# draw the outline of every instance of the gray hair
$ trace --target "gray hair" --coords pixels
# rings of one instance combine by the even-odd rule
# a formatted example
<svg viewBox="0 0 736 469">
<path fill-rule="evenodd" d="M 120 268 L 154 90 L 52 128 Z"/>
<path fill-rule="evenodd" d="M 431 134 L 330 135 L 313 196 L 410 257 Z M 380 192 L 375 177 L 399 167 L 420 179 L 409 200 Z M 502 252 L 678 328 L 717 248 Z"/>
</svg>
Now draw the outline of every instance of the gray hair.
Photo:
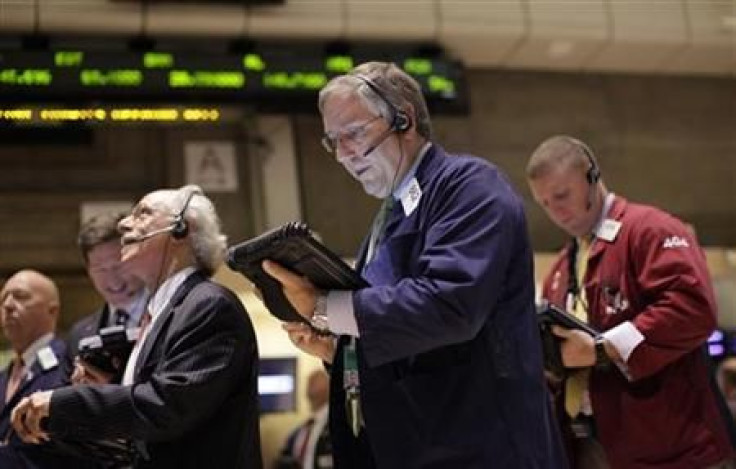
<svg viewBox="0 0 736 469">
<path fill-rule="evenodd" d="M 427 139 L 431 139 L 432 129 L 429 113 L 420 85 L 409 75 L 394 64 L 387 62 L 366 62 L 356 67 L 348 74 L 336 76 L 327 83 L 319 93 L 318 108 L 323 114 L 325 102 L 334 94 L 345 94 L 356 93 L 366 105 L 389 122 L 394 112 L 391 108 L 406 112 L 414 125 L 418 134 Z M 369 80 L 380 91 L 380 95 L 363 80 L 358 76 Z M 410 114 L 407 104 L 414 110 Z"/>
<path fill-rule="evenodd" d="M 177 189 L 161 190 L 164 202 L 174 216 L 181 214 L 186 222 L 189 230 L 188 236 L 197 267 L 212 275 L 225 259 L 227 244 L 227 236 L 222 233 L 221 222 L 212 202 L 197 185 L 187 185 Z M 190 196 L 189 204 L 185 208 L 186 201 Z"/>
</svg>

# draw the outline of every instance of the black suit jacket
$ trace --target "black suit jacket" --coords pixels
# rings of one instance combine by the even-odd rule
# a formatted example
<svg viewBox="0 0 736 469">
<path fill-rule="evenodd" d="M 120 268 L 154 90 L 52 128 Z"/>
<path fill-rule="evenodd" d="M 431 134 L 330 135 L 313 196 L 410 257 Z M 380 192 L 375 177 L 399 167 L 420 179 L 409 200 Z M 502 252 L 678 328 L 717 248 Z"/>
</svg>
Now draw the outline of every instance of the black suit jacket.
<svg viewBox="0 0 736 469">
<path fill-rule="evenodd" d="M 0 445 L 0 468 L 6 469 L 57 468 L 76 468 L 97 467 L 90 461 L 84 461 L 71 455 L 65 454 L 55 446 L 53 442 L 39 445 L 24 443 L 12 429 L 10 422 L 11 412 L 21 399 L 30 395 L 37 391 L 43 391 L 56 388 L 63 384 L 64 379 L 59 365 L 47 368 L 43 368 L 38 358 L 26 373 L 17 390 L 10 400 L 6 402 L 6 390 L 9 377 L 9 367 L 0 372 L 0 439 L 6 444 Z M 48 344 L 59 362 L 61 362 L 66 352 L 66 347 L 62 340 L 55 338 Z"/>
<path fill-rule="evenodd" d="M 274 464 L 274 469 L 302 469 L 301 461 L 298 459 L 301 448 L 297 448 L 297 438 L 305 429 L 308 424 L 308 421 L 301 424 L 290 433 L 282 450 Z M 332 456 L 332 447 L 329 432 L 329 422 L 324 422 L 317 440 L 314 444 L 314 451 L 312 465 L 313 469 L 330 469 L 334 467 Z M 298 443 L 304 444 L 304 441 Z M 314 431 L 313 427 L 310 431 Z"/>
<path fill-rule="evenodd" d="M 144 447 L 149 459 L 136 461 L 136 468 L 261 468 L 257 388 L 258 354 L 254 330 L 243 305 L 232 292 L 210 281 L 200 272 L 188 277 L 153 324 L 139 357 L 133 386 L 112 385 L 100 386 L 86 385 L 62 388 L 53 393 L 47 427 L 53 438 L 74 435 L 77 439 L 128 438 L 136 441 L 138 447 Z"/>
</svg>

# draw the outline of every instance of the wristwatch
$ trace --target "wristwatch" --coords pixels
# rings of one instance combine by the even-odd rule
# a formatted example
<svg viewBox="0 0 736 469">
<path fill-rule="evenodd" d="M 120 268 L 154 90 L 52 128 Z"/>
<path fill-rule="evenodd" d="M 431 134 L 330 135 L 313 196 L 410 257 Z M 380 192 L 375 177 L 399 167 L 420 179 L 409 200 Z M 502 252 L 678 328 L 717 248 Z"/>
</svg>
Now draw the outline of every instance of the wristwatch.
<svg viewBox="0 0 736 469">
<path fill-rule="evenodd" d="M 326 309 L 327 305 L 326 300 L 327 299 L 325 294 L 320 293 L 317 297 L 315 307 L 310 322 L 311 327 L 319 334 L 330 334 L 329 327 L 328 317 L 326 313 Z"/>
<path fill-rule="evenodd" d="M 598 369 L 604 370 L 609 368 L 612 362 L 611 358 L 608 355 L 605 348 L 605 339 L 603 335 L 598 335 L 594 340 L 595 354 L 595 362 L 594 367 Z"/>
</svg>

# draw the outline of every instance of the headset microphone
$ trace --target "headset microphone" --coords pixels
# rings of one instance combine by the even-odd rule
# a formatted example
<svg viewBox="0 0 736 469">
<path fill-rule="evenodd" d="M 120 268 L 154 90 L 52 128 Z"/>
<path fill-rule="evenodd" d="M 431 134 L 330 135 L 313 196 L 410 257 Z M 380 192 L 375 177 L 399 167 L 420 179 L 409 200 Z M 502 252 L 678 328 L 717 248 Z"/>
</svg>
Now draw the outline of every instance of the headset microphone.
<svg viewBox="0 0 736 469">
<path fill-rule="evenodd" d="M 364 83 L 374 94 L 388 106 L 390 115 L 388 117 L 388 123 L 391 130 L 401 133 L 407 131 L 412 125 L 411 119 L 407 113 L 387 97 L 387 93 L 372 79 L 364 75 L 354 74 L 352 76 Z"/>
<path fill-rule="evenodd" d="M 160 234 L 172 232 L 175 230 L 176 225 L 172 224 L 172 225 L 137 236 L 124 238 L 121 238 L 121 245 L 128 245 L 140 243 L 148 239 Z"/>
<path fill-rule="evenodd" d="M 387 139 L 390 134 L 394 132 L 394 128 L 390 127 L 382 133 L 375 143 L 371 145 L 363 152 L 362 157 L 367 157 L 371 153 Z"/>
</svg>

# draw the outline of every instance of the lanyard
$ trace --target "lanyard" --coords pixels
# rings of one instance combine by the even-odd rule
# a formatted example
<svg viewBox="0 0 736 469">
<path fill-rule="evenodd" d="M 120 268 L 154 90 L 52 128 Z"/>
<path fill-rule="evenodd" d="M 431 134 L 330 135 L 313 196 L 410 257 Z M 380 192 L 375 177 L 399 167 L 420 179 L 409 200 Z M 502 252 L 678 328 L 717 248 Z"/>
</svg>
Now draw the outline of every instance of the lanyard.
<svg viewBox="0 0 736 469">
<path fill-rule="evenodd" d="M 344 388 L 346 391 L 351 390 L 357 390 L 360 384 L 359 379 L 357 361 L 357 356 L 355 338 L 351 336 L 347 345 L 343 349 L 343 361 L 344 365 L 343 382 Z"/>
<path fill-rule="evenodd" d="M 346 413 L 348 424 L 356 439 L 360 432 L 361 427 L 365 426 L 361 407 L 360 398 L 359 378 L 357 362 L 357 356 L 355 338 L 351 336 L 349 342 L 343 349 L 343 363 L 344 367 L 343 374 L 343 383 L 345 391 L 346 401 Z"/>
</svg>

